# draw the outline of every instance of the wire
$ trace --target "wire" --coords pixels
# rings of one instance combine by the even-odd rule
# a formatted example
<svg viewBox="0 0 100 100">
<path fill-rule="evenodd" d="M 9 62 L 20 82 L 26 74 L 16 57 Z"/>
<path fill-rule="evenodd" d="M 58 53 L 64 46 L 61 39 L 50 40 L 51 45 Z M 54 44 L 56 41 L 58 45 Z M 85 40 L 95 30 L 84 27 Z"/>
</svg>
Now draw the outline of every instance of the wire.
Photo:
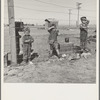
<svg viewBox="0 0 100 100">
<path fill-rule="evenodd" d="M 54 3 L 46 2 L 39 0 L 33 0 L 39 2 L 46 4 L 52 5 L 64 8 L 68 8 L 77 9 L 77 8 L 65 6 L 59 5 Z M 91 10 L 81 9 L 85 11 L 90 11 L 95 12 L 95 10 Z"/>
<path fill-rule="evenodd" d="M 89 10 L 85 9 L 81 9 L 79 10 L 91 12 L 96 12 L 96 10 Z"/>
<path fill-rule="evenodd" d="M 34 9 L 28 8 L 17 6 L 14 7 L 19 8 L 30 10 L 34 11 L 32 10 L 42 12 L 47 12 L 60 13 L 67 14 L 69 13 L 61 12 L 53 11 L 41 10 Z"/>
<path fill-rule="evenodd" d="M 41 10 L 40 10 L 29 8 L 22 7 L 18 6 L 14 6 L 14 7 L 22 9 L 31 10 L 31 11 L 35 10 L 34 11 L 42 12 L 46 12 L 49 13 L 47 12 L 58 13 L 68 14 L 70 13 L 61 12 L 53 11 Z M 78 14 L 71 13 L 71 15 L 76 15 Z M 89 16 L 88 17 L 96 18 L 97 17 Z M 79 16 L 83 16 L 85 15 L 81 15 Z M 7 6 L 6 5 L 6 7 L 7 7 Z"/>
<path fill-rule="evenodd" d="M 77 8 L 65 6 L 53 3 L 41 1 L 42 0 L 32 0 L 34 1 L 42 3 L 51 5 L 64 8 L 70 8 L 74 10 L 74 9 L 77 10 Z M 96 12 L 96 10 L 93 10 L 81 9 L 81 11 L 85 11 L 92 12 Z"/>
<path fill-rule="evenodd" d="M 76 8 L 64 6 L 52 3 L 46 2 L 39 0 L 33 0 L 39 2 L 46 4 L 52 5 L 65 8 L 69 8 L 76 9 Z"/>
<path fill-rule="evenodd" d="M 29 10 L 33 10 L 31 11 L 35 10 L 33 11 L 45 12 L 49 12 L 58 13 L 69 14 L 64 12 L 51 11 L 44 10 L 40 10 L 29 8 L 22 7 L 18 6 L 14 6 L 15 8 L 19 8 Z M 11 6 L 10 5 L 10 7 L 11 7 Z"/>
<path fill-rule="evenodd" d="M 40 10 L 28 8 L 17 6 L 14 7 L 24 9 L 30 10 L 34 11 L 33 10 L 41 12 L 49 12 L 58 13 L 69 14 L 69 13 L 62 12 L 52 11 Z M 73 15 L 77 15 L 78 14 L 70 13 Z M 92 16 L 87 16 L 90 17 L 94 17 Z M 85 15 L 81 15 L 79 16 L 83 16 Z M 96 18 L 95 16 L 94 18 Z"/>
</svg>

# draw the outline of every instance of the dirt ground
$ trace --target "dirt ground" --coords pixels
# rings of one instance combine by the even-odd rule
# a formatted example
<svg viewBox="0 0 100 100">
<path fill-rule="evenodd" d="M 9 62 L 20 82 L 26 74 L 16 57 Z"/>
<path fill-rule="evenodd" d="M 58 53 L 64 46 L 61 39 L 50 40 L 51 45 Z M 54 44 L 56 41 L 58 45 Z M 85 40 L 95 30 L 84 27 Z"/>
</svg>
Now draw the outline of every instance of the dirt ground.
<svg viewBox="0 0 100 100">
<path fill-rule="evenodd" d="M 48 58 L 49 51 L 48 38 L 48 32 L 45 30 L 31 28 L 31 34 L 35 40 L 33 44 L 34 53 L 40 55 L 32 60 L 33 64 L 31 65 L 27 64 L 26 66 L 19 65 L 15 66 L 10 66 L 4 67 L 4 82 L 9 83 L 95 83 L 96 81 L 96 53 L 95 51 L 96 47 L 96 43 L 94 42 L 90 42 L 92 43 L 88 44 L 88 47 L 91 51 L 91 55 L 87 58 L 81 57 L 80 59 L 76 60 L 69 60 L 69 58 L 73 56 L 73 53 L 65 52 L 64 52 L 67 56 L 64 58 L 60 60 L 56 57 L 54 56 L 50 58 Z M 69 37 L 70 42 L 72 42 L 76 45 L 79 45 L 79 30 L 74 29 L 72 30 L 60 30 L 60 34 L 58 37 L 58 41 L 63 44 L 64 42 L 65 37 Z M 5 40 L 4 45 L 5 49 L 4 47 L 5 52 L 9 51 L 10 49 L 10 41 L 8 31 L 8 29 L 5 29 L 5 36 L 4 40 Z M 93 35 L 94 33 L 93 34 L 94 28 L 93 30 L 89 30 L 89 35 Z"/>
</svg>

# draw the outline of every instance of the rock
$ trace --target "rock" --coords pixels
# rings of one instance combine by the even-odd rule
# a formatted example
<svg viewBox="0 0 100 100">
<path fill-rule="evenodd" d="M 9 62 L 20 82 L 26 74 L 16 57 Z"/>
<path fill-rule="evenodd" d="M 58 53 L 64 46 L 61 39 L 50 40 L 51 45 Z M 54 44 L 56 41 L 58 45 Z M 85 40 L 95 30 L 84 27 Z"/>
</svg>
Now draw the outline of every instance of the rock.
<svg viewBox="0 0 100 100">
<path fill-rule="evenodd" d="M 7 68 L 4 69 L 4 74 L 7 75 L 9 71 L 9 69 Z"/>
<path fill-rule="evenodd" d="M 62 56 L 64 59 L 67 55 L 66 54 L 62 54 Z"/>
<path fill-rule="evenodd" d="M 9 71 L 8 74 L 9 75 L 14 75 L 19 71 L 17 70 L 13 69 Z"/>
<path fill-rule="evenodd" d="M 24 79 L 31 78 L 32 77 L 32 73 L 26 72 L 25 72 L 22 77 Z"/>
<path fill-rule="evenodd" d="M 58 59 L 61 61 L 65 59 L 63 58 Z"/>
<path fill-rule="evenodd" d="M 91 53 L 87 52 L 89 53 L 83 53 L 82 52 L 81 57 L 83 57 L 87 59 L 90 55 L 91 57 Z"/>
<path fill-rule="evenodd" d="M 91 56 L 91 53 L 88 52 L 87 55 L 90 56 Z"/>
<path fill-rule="evenodd" d="M 72 60 L 74 58 L 71 56 L 69 56 L 68 60 Z"/>
<path fill-rule="evenodd" d="M 50 61 L 46 61 L 46 63 L 52 63 Z"/>
<path fill-rule="evenodd" d="M 20 73 L 16 76 L 20 77 L 23 76 L 23 73 Z"/>
<path fill-rule="evenodd" d="M 30 65 L 24 68 L 24 71 L 31 72 L 33 72 L 34 71 L 36 66 L 33 64 L 34 65 Z"/>
<path fill-rule="evenodd" d="M 76 58 L 79 59 L 80 58 L 80 54 L 78 53 L 77 52 Z"/>
</svg>

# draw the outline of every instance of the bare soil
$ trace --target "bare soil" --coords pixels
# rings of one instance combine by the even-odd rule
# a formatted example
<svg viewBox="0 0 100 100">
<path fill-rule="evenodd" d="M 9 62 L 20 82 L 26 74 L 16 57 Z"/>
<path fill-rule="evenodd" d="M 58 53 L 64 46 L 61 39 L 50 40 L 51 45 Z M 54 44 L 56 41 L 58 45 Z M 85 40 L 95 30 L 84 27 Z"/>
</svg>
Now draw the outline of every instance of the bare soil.
<svg viewBox="0 0 100 100">
<path fill-rule="evenodd" d="M 94 42 L 90 42 L 92 43 L 88 44 L 88 47 L 91 51 L 91 55 L 87 58 L 81 57 L 80 59 L 76 60 L 69 60 L 70 55 L 72 58 L 73 54 L 74 53 L 64 52 L 67 56 L 61 60 L 60 60 L 55 56 L 54 56 L 50 58 L 48 57 L 49 53 L 49 46 L 47 40 L 48 42 L 48 32 L 45 30 L 31 28 L 31 34 L 34 38 L 35 40 L 32 47 L 34 49 L 34 53 L 38 53 L 36 54 L 40 55 L 32 60 L 33 64 L 32 65 L 28 64 L 24 66 L 20 65 L 14 66 L 5 66 L 4 69 L 4 82 L 9 83 L 96 83 L 96 53 L 95 51 L 96 47 L 96 43 Z M 59 43 L 64 43 L 64 41 L 65 37 L 69 37 L 70 41 L 71 43 L 72 41 L 75 45 L 79 45 L 79 30 L 74 29 L 72 30 L 60 30 L 60 34 L 58 38 Z M 10 49 L 10 40 L 8 32 L 8 30 L 6 27 L 5 31 L 5 35 L 4 42 L 5 52 L 9 51 Z M 89 35 L 93 35 L 93 30 L 89 30 Z"/>
</svg>

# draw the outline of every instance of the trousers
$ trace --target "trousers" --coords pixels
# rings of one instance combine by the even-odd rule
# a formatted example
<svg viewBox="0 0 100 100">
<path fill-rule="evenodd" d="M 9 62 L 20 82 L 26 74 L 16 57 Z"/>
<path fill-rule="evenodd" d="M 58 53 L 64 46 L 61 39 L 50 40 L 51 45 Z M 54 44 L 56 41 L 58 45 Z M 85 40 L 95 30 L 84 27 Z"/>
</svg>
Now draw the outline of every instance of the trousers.
<svg viewBox="0 0 100 100">
<path fill-rule="evenodd" d="M 83 50 L 84 49 L 87 47 L 87 38 L 88 32 L 84 30 L 83 29 L 80 33 L 80 46 Z"/>
<path fill-rule="evenodd" d="M 24 61 L 32 59 L 31 58 L 31 45 L 29 44 L 23 44 L 23 59 Z"/>
</svg>

